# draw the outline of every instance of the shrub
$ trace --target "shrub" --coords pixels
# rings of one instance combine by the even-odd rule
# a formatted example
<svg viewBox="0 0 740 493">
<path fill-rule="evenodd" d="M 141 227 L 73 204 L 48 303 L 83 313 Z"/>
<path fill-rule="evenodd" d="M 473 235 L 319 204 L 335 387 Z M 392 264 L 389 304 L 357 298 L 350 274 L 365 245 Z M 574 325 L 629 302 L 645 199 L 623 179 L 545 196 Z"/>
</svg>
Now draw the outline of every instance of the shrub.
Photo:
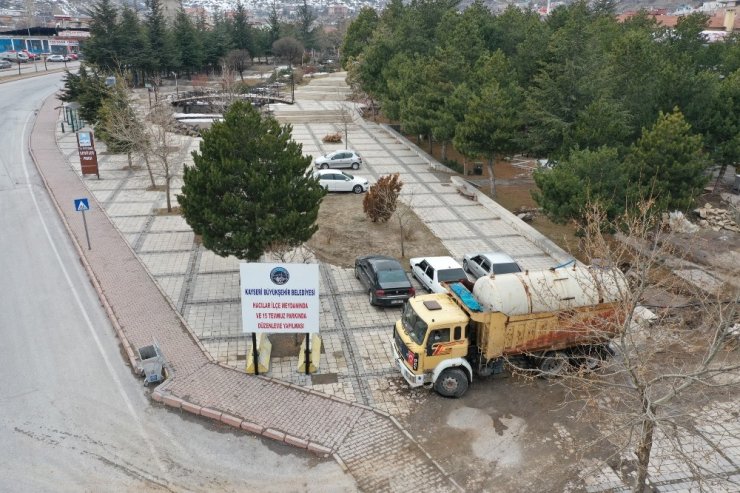
<svg viewBox="0 0 740 493">
<path fill-rule="evenodd" d="M 449 159 L 444 159 L 442 162 L 446 167 L 458 173 L 463 174 L 464 172 L 464 167 L 457 160 L 451 159 L 447 158 Z"/>
<path fill-rule="evenodd" d="M 376 183 L 371 186 L 363 201 L 363 209 L 366 215 L 374 222 L 387 222 L 396 210 L 398 197 L 402 188 L 403 184 L 398 173 L 393 174 L 380 177 Z"/>
<path fill-rule="evenodd" d="M 328 134 L 323 137 L 322 142 L 327 143 L 341 143 L 342 141 L 342 133 L 338 132 L 333 134 Z"/>
</svg>

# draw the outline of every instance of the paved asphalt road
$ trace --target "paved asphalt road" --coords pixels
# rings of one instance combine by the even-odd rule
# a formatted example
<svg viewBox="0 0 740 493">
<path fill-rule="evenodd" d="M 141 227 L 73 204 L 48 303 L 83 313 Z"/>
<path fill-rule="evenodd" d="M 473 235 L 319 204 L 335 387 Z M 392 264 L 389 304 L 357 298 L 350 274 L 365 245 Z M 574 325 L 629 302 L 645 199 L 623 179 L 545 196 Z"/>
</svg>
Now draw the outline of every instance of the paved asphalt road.
<svg viewBox="0 0 740 493">
<path fill-rule="evenodd" d="M 61 73 L 0 84 L 0 288 L 0 491 L 256 491 L 353 491 L 355 483 L 333 462 L 329 462 L 242 434 L 152 405 L 140 380 L 124 364 L 117 340 L 26 150 L 35 108 L 60 85 Z"/>
</svg>

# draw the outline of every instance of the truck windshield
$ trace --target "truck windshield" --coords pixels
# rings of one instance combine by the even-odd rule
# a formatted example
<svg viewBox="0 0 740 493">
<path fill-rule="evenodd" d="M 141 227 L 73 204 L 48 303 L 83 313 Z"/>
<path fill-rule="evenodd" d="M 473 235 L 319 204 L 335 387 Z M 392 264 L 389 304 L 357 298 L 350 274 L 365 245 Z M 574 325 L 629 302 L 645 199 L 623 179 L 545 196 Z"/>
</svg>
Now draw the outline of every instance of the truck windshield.
<svg viewBox="0 0 740 493">
<path fill-rule="evenodd" d="M 402 317 L 402 323 L 405 330 L 409 336 L 415 343 L 419 344 L 423 343 L 428 326 L 418 315 L 413 309 L 410 303 L 406 303 Z"/>
</svg>

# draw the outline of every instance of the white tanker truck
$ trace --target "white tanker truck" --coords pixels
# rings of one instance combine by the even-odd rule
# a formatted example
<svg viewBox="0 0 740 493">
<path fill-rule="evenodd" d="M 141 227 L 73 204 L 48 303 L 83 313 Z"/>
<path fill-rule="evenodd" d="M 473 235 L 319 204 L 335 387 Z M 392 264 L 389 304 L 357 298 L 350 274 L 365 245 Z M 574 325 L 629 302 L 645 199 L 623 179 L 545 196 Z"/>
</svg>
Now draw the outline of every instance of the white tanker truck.
<svg viewBox="0 0 740 493">
<path fill-rule="evenodd" d="M 570 362 L 596 363 L 608 353 L 607 342 L 620 332 L 621 311 L 617 307 L 626 294 L 627 281 L 619 270 L 574 265 L 546 270 L 499 275 L 480 278 L 474 283 L 452 283 L 448 285 L 449 293 L 417 296 L 408 300 L 401 318 L 394 326 L 393 343 L 397 363 L 405 379 L 412 387 L 431 386 L 442 396 L 459 397 L 464 394 L 475 375 L 486 376 L 502 371 L 504 360 L 525 359 L 545 373 L 555 375 L 563 371 Z"/>
</svg>

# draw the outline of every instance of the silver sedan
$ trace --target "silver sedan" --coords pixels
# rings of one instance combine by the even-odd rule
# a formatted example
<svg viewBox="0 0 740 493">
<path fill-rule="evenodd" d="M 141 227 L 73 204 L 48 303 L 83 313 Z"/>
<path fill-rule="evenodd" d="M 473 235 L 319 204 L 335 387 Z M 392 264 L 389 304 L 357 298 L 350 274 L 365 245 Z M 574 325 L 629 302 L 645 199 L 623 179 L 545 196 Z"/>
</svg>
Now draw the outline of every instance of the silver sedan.
<svg viewBox="0 0 740 493">
<path fill-rule="evenodd" d="M 502 274 L 513 273 L 522 271 L 521 267 L 510 255 L 500 252 L 488 252 L 484 253 L 474 253 L 465 255 L 463 262 L 463 269 L 470 274 L 474 279 L 495 274 Z"/>
</svg>

